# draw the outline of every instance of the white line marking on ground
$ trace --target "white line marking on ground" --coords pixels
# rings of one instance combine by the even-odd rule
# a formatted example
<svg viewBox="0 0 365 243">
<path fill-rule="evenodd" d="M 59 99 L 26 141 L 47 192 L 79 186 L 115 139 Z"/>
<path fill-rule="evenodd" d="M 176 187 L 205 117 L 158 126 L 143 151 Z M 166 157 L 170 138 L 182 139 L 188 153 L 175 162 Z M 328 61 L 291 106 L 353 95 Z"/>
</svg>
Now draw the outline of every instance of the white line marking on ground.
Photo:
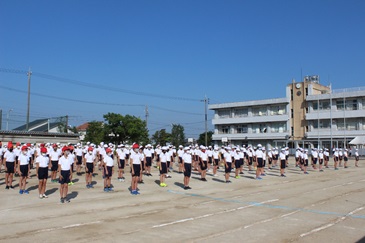
<svg viewBox="0 0 365 243">
<path fill-rule="evenodd" d="M 333 223 L 328 224 L 324 226 L 317 228 L 305 233 L 301 234 L 300 237 L 305 237 L 312 234 L 323 230 L 333 226 L 343 221 L 349 216 L 354 214 L 355 213 L 364 209 L 364 207 L 360 207 L 347 214 L 347 215 L 342 217 L 338 219 Z"/>
<path fill-rule="evenodd" d="M 174 221 L 167 223 L 152 226 L 152 228 L 158 228 L 167 226 L 177 224 L 200 219 L 209 217 L 221 214 L 228 213 L 243 209 L 256 206 L 257 205 L 273 202 L 280 200 L 278 199 L 271 199 L 273 200 L 269 200 L 257 203 L 252 204 L 245 206 L 232 209 L 230 209 L 222 211 L 216 213 L 203 215 L 191 218 L 182 219 L 180 220 Z"/>
<path fill-rule="evenodd" d="M 78 227 L 89 225 L 102 223 L 101 222 L 103 221 L 93 221 L 95 222 L 85 223 L 73 224 L 71 225 L 59 227 L 44 229 L 36 231 L 35 233 L 49 232 L 61 229 L 66 229 Z"/>
</svg>

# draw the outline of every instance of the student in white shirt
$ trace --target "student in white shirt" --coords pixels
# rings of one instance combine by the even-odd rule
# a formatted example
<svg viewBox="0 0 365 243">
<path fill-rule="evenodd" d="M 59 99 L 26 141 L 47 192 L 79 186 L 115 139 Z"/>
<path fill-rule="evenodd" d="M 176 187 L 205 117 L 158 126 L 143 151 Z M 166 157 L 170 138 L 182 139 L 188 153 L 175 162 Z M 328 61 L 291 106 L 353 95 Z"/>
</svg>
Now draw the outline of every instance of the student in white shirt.
<svg viewBox="0 0 365 243">
<path fill-rule="evenodd" d="M 73 161 L 70 158 L 70 148 L 66 146 L 65 145 L 62 149 L 63 155 L 59 160 L 59 164 L 58 162 L 59 167 L 58 171 L 59 171 L 60 192 L 61 199 L 60 200 L 61 203 L 65 203 L 65 202 L 69 203 L 70 201 L 71 200 L 67 199 L 68 189 L 68 184 L 72 179 L 72 165 Z"/>
<path fill-rule="evenodd" d="M 280 161 L 280 167 L 281 177 L 286 177 L 284 173 L 285 173 L 286 163 L 286 159 L 285 150 L 286 149 L 282 148 L 280 154 L 279 153 Z"/>
<path fill-rule="evenodd" d="M 189 185 L 191 174 L 192 166 L 191 168 L 192 160 L 192 156 L 190 151 L 188 147 L 185 147 L 184 150 L 184 152 L 182 156 L 182 163 L 184 175 L 184 190 L 187 190 L 192 188 Z"/>
<path fill-rule="evenodd" d="M 169 156 L 168 152 L 167 151 L 167 147 L 163 146 L 165 147 L 162 147 L 162 151 L 159 156 L 159 160 L 158 165 L 160 172 L 160 187 L 165 187 L 167 186 L 165 182 L 165 176 L 167 172 L 167 156 Z"/>
<path fill-rule="evenodd" d="M 226 183 L 231 183 L 231 181 L 229 179 L 230 173 L 232 169 L 232 157 L 230 153 L 231 149 L 230 147 L 227 147 L 225 151 L 223 156 L 223 160 L 225 167 L 225 175 Z"/>
<path fill-rule="evenodd" d="M 201 173 L 201 180 L 206 182 L 206 173 L 208 161 L 208 155 L 206 151 L 206 147 L 205 146 L 201 146 L 201 152 L 199 153 L 199 157 Z"/>
<path fill-rule="evenodd" d="M 51 182 L 57 182 L 57 178 L 56 180 L 58 167 L 58 162 L 60 155 L 57 144 L 53 144 L 53 148 L 49 153 L 50 162 L 51 170 Z"/>
<path fill-rule="evenodd" d="M 141 161 L 139 153 L 139 145 L 137 144 L 133 144 L 131 153 L 130 154 L 130 165 L 132 178 L 131 185 L 131 193 L 132 195 L 136 195 L 140 194 L 137 187 L 138 185 L 139 178 L 141 174 Z"/>
<path fill-rule="evenodd" d="M 47 180 L 48 178 L 49 156 L 48 158 L 47 155 L 47 148 L 43 147 L 41 148 L 40 149 L 40 153 L 38 157 L 37 155 L 36 162 L 36 171 L 39 182 L 38 186 L 39 196 L 40 199 L 49 197 L 45 194 Z"/>
<path fill-rule="evenodd" d="M 112 157 L 112 151 L 110 148 L 106 148 L 105 153 L 105 154 L 103 157 L 104 178 L 104 192 L 109 192 L 114 190 L 111 187 L 111 180 L 114 170 L 114 161 Z"/>
<path fill-rule="evenodd" d="M 145 170 L 146 176 L 152 176 L 151 171 L 152 162 L 153 152 L 154 152 L 151 145 L 149 144 L 148 143 L 146 147 L 143 151 L 143 153 L 145 157 Z"/>
<path fill-rule="evenodd" d="M 181 172 L 182 174 L 183 170 L 182 158 L 185 152 L 182 145 L 179 145 L 179 149 L 177 151 L 178 159 L 179 168 L 178 170 L 180 174 Z"/>
<path fill-rule="evenodd" d="M 124 174 L 124 170 L 126 163 L 126 155 L 125 150 L 126 150 L 124 145 L 122 144 L 120 145 L 118 145 L 118 147 L 116 151 L 117 155 L 118 169 L 118 181 L 123 182 L 125 181 Z"/>
<path fill-rule="evenodd" d="M 26 181 L 29 173 L 30 167 L 29 163 L 30 159 L 27 153 L 28 153 L 28 147 L 26 146 L 22 146 L 20 156 L 19 154 L 18 161 L 18 173 L 20 177 L 19 185 L 20 191 L 19 189 L 19 194 L 29 194 L 29 191 L 25 189 L 26 185 Z"/>
<path fill-rule="evenodd" d="M 355 154 L 355 166 L 358 167 L 359 157 L 358 149 L 356 147 Z"/>
<path fill-rule="evenodd" d="M 86 186 L 88 189 L 93 188 L 92 181 L 92 177 L 94 169 L 96 158 L 93 147 L 90 146 L 87 150 L 87 153 L 84 154 L 83 161 L 85 169 L 85 174 Z"/>
<path fill-rule="evenodd" d="M 16 157 L 13 151 L 13 144 L 9 142 L 7 148 L 8 149 L 5 153 L 4 155 L 5 167 L 6 174 L 5 175 L 5 182 L 6 186 L 5 189 L 14 189 L 13 184 L 12 186 L 14 171 L 15 173 L 15 163 Z"/>
</svg>

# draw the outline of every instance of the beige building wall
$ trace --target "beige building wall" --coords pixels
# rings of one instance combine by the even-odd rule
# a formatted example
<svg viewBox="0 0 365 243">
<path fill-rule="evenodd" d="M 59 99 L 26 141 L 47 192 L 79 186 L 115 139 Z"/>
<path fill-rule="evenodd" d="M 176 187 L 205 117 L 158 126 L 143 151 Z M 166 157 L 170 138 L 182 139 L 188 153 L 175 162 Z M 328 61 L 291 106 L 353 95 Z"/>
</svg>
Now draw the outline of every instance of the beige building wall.
<svg viewBox="0 0 365 243">
<path fill-rule="evenodd" d="M 294 81 L 286 87 L 289 88 L 291 97 L 290 101 L 291 117 L 290 126 L 291 124 L 291 140 L 301 140 L 305 139 L 305 134 L 307 131 L 307 123 L 305 118 L 307 111 L 307 105 L 306 98 L 308 95 L 312 95 L 326 93 L 330 91 L 330 88 L 322 85 L 316 82 L 309 81 L 297 82 Z"/>
</svg>

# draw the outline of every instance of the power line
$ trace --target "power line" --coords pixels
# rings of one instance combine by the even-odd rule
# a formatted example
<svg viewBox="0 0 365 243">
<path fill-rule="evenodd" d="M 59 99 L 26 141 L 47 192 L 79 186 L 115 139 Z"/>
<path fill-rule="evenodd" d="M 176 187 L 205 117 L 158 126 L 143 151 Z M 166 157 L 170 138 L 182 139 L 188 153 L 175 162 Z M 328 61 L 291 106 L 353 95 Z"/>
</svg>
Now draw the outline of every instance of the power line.
<svg viewBox="0 0 365 243">
<path fill-rule="evenodd" d="M 163 95 L 144 92 L 130 90 L 117 88 L 115 87 L 110 87 L 103 85 L 96 84 L 65 78 L 63 78 L 51 75 L 41 73 L 37 72 L 32 72 L 32 75 L 35 76 L 46 79 L 66 83 L 73 84 L 86 87 L 110 91 L 125 93 L 142 96 L 146 96 L 164 99 L 187 101 L 201 102 L 200 101 L 202 100 L 198 99 L 191 98 L 172 96 L 167 96 Z M 0 68 L 0 72 L 8 73 L 21 74 L 27 74 L 27 71 L 10 69 L 4 68 Z"/>
</svg>

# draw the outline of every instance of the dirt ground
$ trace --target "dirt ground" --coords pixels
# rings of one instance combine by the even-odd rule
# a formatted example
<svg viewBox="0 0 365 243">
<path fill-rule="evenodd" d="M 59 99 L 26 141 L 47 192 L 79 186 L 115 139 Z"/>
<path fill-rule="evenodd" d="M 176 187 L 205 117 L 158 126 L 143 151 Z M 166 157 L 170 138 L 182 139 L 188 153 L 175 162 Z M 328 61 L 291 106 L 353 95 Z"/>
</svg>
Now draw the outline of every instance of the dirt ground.
<svg viewBox="0 0 365 243">
<path fill-rule="evenodd" d="M 349 168 L 335 171 L 332 166 L 321 173 L 310 168 L 308 175 L 302 174 L 291 159 L 285 178 L 280 177 L 279 169 L 269 170 L 262 181 L 254 180 L 254 173 L 246 170 L 241 178 L 235 179 L 232 172 L 231 184 L 225 184 L 222 167 L 217 178 L 208 173 L 207 182 L 200 181 L 198 173 L 193 173 L 190 184 L 191 190 L 183 190 L 183 175 L 175 172 L 171 173 L 172 178 L 166 180 L 168 187 L 162 188 L 158 186 L 159 180 L 157 169 L 153 168 L 153 177 L 143 177 L 145 183 L 139 185 L 141 195 L 131 195 L 129 191 L 130 181 L 130 174 L 126 174 L 126 182 L 120 182 L 113 176 L 114 192 L 104 192 L 100 171 L 94 178 L 94 189 L 86 189 L 84 175 L 80 176 L 74 175 L 75 184 L 69 187 L 70 203 L 60 204 L 59 199 L 59 184 L 48 181 L 47 192 L 49 199 L 38 199 L 37 181 L 32 170 L 32 178 L 28 180 L 29 195 L 19 195 L 17 185 L 20 178 L 15 178 L 15 190 L 5 190 L 4 173 L 0 173 L 0 242 L 154 242 L 332 242 L 359 242 L 365 238 L 365 163 L 360 163 L 360 167 L 356 167 L 351 159 Z"/>
</svg>

